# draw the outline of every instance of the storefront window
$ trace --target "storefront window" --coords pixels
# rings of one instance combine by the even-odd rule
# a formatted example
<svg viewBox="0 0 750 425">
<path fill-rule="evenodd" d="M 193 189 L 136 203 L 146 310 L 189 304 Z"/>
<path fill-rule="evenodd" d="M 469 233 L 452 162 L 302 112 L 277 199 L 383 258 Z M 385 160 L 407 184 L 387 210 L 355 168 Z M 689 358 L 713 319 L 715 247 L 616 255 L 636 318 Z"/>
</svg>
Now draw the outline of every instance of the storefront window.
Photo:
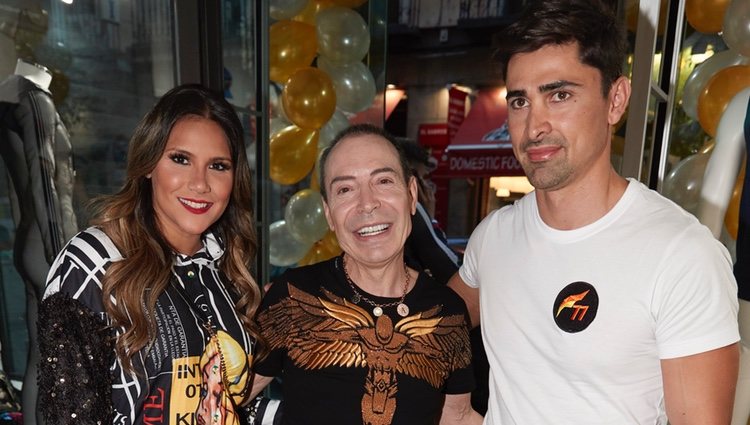
<svg viewBox="0 0 750 425">
<path fill-rule="evenodd" d="M 159 96 L 175 85 L 175 68 L 172 2 L 160 0 L 115 1 L 111 0 L 10 0 L 0 4 L 0 67 L 2 102 L 0 184 L 0 336 L 2 355 L 2 368 L 18 389 L 24 380 L 30 346 L 35 345 L 34 336 L 29 330 L 36 326 L 35 310 L 31 308 L 42 295 L 50 256 L 47 229 L 56 216 L 62 217 L 63 233 L 55 238 L 53 247 L 59 248 L 75 231 L 85 226 L 88 220 L 86 205 L 95 196 L 115 192 L 123 182 L 128 141 L 137 123 Z M 29 70 L 38 65 L 46 68 L 52 77 L 48 88 L 54 106 L 43 119 L 54 120 L 55 111 L 59 116 L 59 130 L 50 139 L 40 140 L 31 132 L 18 131 L 28 122 L 12 113 L 25 93 L 11 91 L 18 86 L 15 77 L 18 61 Z M 75 169 L 73 185 L 47 173 L 52 169 L 56 173 Z M 26 409 L 25 423 L 35 424 L 32 407 Z M 35 382 L 35 377 L 26 376 L 25 386 Z M 53 158 L 54 165 L 46 164 L 45 159 Z M 40 212 L 46 201 L 47 211 Z M 49 221 L 40 220 L 50 215 Z M 32 151 L 38 149 L 37 158 Z"/>
</svg>

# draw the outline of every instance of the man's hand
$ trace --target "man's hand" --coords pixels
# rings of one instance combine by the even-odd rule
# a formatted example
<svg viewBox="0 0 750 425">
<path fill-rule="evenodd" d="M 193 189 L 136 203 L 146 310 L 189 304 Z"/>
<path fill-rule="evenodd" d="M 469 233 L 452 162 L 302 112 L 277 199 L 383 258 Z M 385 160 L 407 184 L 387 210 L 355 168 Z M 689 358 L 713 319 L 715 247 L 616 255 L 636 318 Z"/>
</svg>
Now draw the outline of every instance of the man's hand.
<svg viewBox="0 0 750 425">
<path fill-rule="evenodd" d="M 482 424 L 483 418 L 472 408 L 470 400 L 470 392 L 463 394 L 450 394 L 446 395 L 444 404 L 439 424 L 442 425 L 477 425 Z"/>
</svg>

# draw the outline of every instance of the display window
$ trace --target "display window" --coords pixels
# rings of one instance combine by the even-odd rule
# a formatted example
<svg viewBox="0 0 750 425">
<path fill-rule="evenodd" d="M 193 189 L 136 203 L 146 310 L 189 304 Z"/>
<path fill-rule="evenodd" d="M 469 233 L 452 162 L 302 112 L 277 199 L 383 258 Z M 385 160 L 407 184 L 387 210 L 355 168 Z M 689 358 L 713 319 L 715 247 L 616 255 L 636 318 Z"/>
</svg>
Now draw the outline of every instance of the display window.
<svg viewBox="0 0 750 425">
<path fill-rule="evenodd" d="M 0 3 L 0 145 L 0 306 L 0 349 L 2 361 L 0 391 L 5 397 L 0 406 L 8 415 L 23 406 L 25 424 L 35 424 L 36 350 L 36 306 L 43 292 L 49 265 L 61 248 L 88 220 L 86 205 L 92 198 L 118 190 L 123 180 L 128 140 L 137 123 L 158 97 L 176 84 L 173 21 L 174 10 L 170 2 L 142 0 L 123 2 L 102 1 L 13 0 Z M 20 399 L 22 385 L 26 390 Z"/>
</svg>

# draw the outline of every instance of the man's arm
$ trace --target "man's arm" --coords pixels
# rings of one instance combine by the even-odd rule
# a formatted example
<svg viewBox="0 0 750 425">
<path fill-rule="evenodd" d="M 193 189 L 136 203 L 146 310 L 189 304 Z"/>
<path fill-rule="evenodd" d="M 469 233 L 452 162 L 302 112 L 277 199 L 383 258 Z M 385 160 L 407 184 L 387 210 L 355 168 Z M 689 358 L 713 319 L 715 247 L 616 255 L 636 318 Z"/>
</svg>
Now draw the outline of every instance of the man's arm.
<svg viewBox="0 0 750 425">
<path fill-rule="evenodd" d="M 457 271 L 448 282 L 448 286 L 456 292 L 464 301 L 468 310 L 471 322 L 471 327 L 473 328 L 479 326 L 480 322 L 479 305 L 479 289 L 470 287 L 463 281 L 458 272 Z"/>
<path fill-rule="evenodd" d="M 725 347 L 694 355 L 661 361 L 667 416 L 671 425 L 689 425 L 693 424 L 710 425 L 717 424 L 725 425 L 730 423 L 739 368 L 739 348 L 737 343 Z"/>
<path fill-rule="evenodd" d="M 252 389 L 250 395 L 248 399 L 252 400 L 275 378 L 265 376 L 255 373 L 252 384 Z"/>
<path fill-rule="evenodd" d="M 483 418 L 472 408 L 470 400 L 470 392 L 463 394 L 449 394 L 445 396 L 445 400 L 439 424 L 442 425 L 450 425 L 454 424 L 461 425 L 477 425 L 482 424 Z"/>
</svg>

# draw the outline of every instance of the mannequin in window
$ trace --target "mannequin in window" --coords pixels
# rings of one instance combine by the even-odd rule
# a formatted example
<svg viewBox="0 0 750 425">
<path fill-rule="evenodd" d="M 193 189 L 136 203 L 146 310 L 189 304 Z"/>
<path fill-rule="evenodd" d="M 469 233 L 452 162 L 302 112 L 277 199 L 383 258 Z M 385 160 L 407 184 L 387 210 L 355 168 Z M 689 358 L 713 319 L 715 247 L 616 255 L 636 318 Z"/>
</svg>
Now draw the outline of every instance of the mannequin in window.
<svg viewBox="0 0 750 425">
<path fill-rule="evenodd" d="M 710 229 L 716 238 L 720 238 L 724 225 L 724 219 L 742 163 L 746 160 L 750 138 L 750 88 L 746 88 L 735 95 L 723 113 L 716 132 L 715 145 L 705 172 L 701 192 L 701 197 L 697 215 L 700 221 Z M 750 182 L 746 171 L 740 206 L 739 223 L 736 245 L 736 260 L 733 272 L 737 280 L 739 300 L 739 312 L 738 316 L 741 341 L 740 369 L 734 405 L 732 425 L 746 425 L 750 416 Z"/>
<path fill-rule="evenodd" d="M 13 217 L 16 224 L 14 249 L 14 264 L 25 285 L 29 347 L 27 367 L 22 388 L 24 421 L 26 425 L 41 423 L 36 417 L 38 348 L 36 327 L 38 303 L 44 290 L 49 265 L 65 242 L 77 232 L 77 226 L 72 200 L 74 176 L 71 144 L 66 130 L 55 108 L 48 88 L 52 77 L 45 67 L 19 59 L 14 74 L 0 83 L 0 155 L 8 171 L 13 189 L 10 194 Z M 4 340 L 1 345 L 7 346 Z"/>
</svg>

